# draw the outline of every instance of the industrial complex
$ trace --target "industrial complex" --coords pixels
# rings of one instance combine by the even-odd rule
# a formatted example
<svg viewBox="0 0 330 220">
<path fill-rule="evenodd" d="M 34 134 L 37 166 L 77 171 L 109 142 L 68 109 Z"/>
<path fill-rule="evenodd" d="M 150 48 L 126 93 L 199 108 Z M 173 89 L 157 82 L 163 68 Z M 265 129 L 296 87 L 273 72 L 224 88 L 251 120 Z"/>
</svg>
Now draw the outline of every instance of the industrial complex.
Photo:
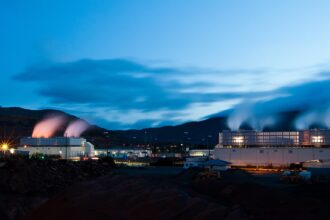
<svg viewBox="0 0 330 220">
<path fill-rule="evenodd" d="M 82 131 L 88 127 L 84 122 L 79 120 L 72 123 L 67 127 L 66 131 L 62 137 L 55 137 L 52 135 L 58 128 L 55 122 L 62 122 L 62 117 L 48 118 L 40 122 L 35 126 L 32 137 L 21 138 L 19 147 L 16 149 L 18 153 L 28 154 L 30 156 L 39 154 L 42 155 L 55 156 L 59 158 L 72 160 L 86 158 L 111 156 L 117 163 L 132 162 L 143 162 L 143 164 L 154 162 L 154 158 L 171 158 L 176 160 L 180 160 L 191 157 L 210 158 L 227 162 L 234 166 L 262 166 L 285 167 L 295 163 L 304 163 L 309 161 L 322 160 L 330 160 L 330 130 L 322 129 L 315 129 L 296 131 L 274 131 L 270 132 L 266 131 L 244 130 L 233 131 L 225 130 L 219 133 L 219 142 L 214 149 L 194 150 L 188 152 L 164 152 L 163 154 L 152 152 L 151 148 L 131 147 L 125 147 L 101 149 L 94 149 L 94 146 L 85 139 L 80 137 Z"/>
<path fill-rule="evenodd" d="M 330 130 L 311 129 L 313 130 L 273 132 L 254 131 L 252 130 L 226 131 L 219 133 L 219 144 L 215 147 L 214 154 L 214 158 L 224 160 L 229 162 L 233 165 L 240 166 L 264 166 L 285 167 L 295 163 L 301 163 L 314 160 L 330 160 Z"/>
</svg>

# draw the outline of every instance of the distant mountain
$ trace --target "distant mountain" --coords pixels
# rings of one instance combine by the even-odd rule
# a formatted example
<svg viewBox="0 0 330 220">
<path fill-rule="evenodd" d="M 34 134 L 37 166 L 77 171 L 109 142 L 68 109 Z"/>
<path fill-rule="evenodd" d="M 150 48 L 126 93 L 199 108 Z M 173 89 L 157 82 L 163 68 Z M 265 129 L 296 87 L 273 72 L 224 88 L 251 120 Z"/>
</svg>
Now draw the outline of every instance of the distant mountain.
<svg viewBox="0 0 330 220">
<path fill-rule="evenodd" d="M 215 145 L 218 141 L 218 134 L 223 130 L 228 130 L 229 128 L 227 124 L 227 116 L 216 116 L 202 121 L 185 123 L 180 125 L 174 126 L 168 126 L 156 128 L 149 128 L 147 129 L 135 130 L 115 131 L 118 137 L 126 139 L 132 142 L 147 143 L 180 143 L 190 145 L 190 144 L 199 145 Z M 272 131 L 295 130 L 294 125 L 294 121 L 300 113 L 300 111 L 292 111 L 286 112 L 279 113 L 275 116 L 278 121 L 271 127 L 266 127 L 265 130 Z M 252 129 L 249 125 L 244 124 L 240 127 L 243 129 Z"/>
<path fill-rule="evenodd" d="M 97 147 L 104 147 L 130 145 L 147 145 L 147 144 L 160 146 L 173 144 L 194 145 L 213 146 L 218 142 L 218 133 L 228 129 L 226 116 L 216 116 L 202 121 L 185 123 L 177 126 L 167 126 L 156 128 L 149 128 L 138 130 L 116 130 L 112 131 L 93 125 L 81 135 L 93 143 Z M 0 140 L 9 139 L 17 143 L 20 137 L 31 136 L 35 124 L 50 114 L 63 114 L 71 121 L 79 118 L 61 111 L 48 109 L 44 110 L 31 110 L 20 108 L 0 108 Z M 280 112 L 275 117 L 277 120 L 273 127 L 265 127 L 265 130 L 274 131 L 295 130 L 294 126 L 294 122 L 301 111 Z M 242 129 L 253 129 L 248 125 L 243 123 Z M 58 133 L 59 136 L 63 135 L 65 126 Z M 320 127 L 316 125 L 314 127 Z"/>
</svg>

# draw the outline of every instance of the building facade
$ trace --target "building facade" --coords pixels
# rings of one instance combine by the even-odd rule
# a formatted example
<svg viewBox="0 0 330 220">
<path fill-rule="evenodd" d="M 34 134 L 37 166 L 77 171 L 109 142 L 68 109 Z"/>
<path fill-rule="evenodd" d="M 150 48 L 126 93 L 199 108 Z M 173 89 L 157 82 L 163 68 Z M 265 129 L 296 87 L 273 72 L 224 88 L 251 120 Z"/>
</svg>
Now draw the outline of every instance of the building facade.
<svg viewBox="0 0 330 220">
<path fill-rule="evenodd" d="M 219 142 L 214 151 L 214 158 L 230 162 L 233 166 L 263 166 L 286 167 L 294 163 L 301 163 L 313 160 L 330 160 L 330 130 L 313 129 L 313 130 L 292 131 L 276 132 L 262 132 L 249 130 L 229 131 L 224 131 L 219 134 Z"/>
<path fill-rule="evenodd" d="M 330 159 L 330 148 L 303 147 L 262 147 L 240 148 L 228 148 L 216 148 L 214 152 L 214 158 L 230 162 L 233 166 L 258 166 L 263 167 L 267 166 L 280 167 L 287 167 L 291 164 L 298 163 L 302 163 L 307 161 L 316 160 L 326 160 Z"/>
<path fill-rule="evenodd" d="M 29 137 L 20 139 L 20 146 L 17 150 L 20 152 L 28 153 L 30 156 L 34 154 L 41 154 L 48 155 L 59 156 L 64 159 L 73 159 L 78 158 L 83 156 L 92 157 L 94 156 L 94 146 L 83 138 L 69 138 L 65 137 L 43 138 L 34 138 Z"/>
<path fill-rule="evenodd" d="M 264 147 L 268 146 L 285 147 L 289 146 L 290 147 L 330 147 L 330 130 L 313 129 L 313 130 L 294 131 L 272 132 L 255 131 L 251 130 L 228 131 L 224 131 L 219 134 L 219 143 L 218 147 L 260 147 L 260 146 Z"/>
<path fill-rule="evenodd" d="M 100 156 L 98 157 L 106 156 L 110 156 L 115 159 L 120 158 L 120 159 L 137 158 L 147 158 L 152 156 L 152 152 L 150 149 L 132 148 L 127 148 L 121 147 L 120 148 L 116 148 L 96 149 L 95 152 L 95 156 Z"/>
</svg>

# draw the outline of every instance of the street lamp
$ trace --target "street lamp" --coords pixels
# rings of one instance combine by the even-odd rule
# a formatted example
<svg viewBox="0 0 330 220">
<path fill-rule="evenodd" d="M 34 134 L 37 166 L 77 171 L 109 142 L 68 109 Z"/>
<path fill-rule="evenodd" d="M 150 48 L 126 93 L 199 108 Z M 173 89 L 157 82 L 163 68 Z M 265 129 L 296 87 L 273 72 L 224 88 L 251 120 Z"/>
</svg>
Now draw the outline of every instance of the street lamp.
<svg viewBox="0 0 330 220">
<path fill-rule="evenodd" d="M 2 148 L 4 158 L 6 158 L 6 151 L 8 150 L 9 146 L 7 143 L 3 143 L 1 146 L 1 150 Z"/>
<path fill-rule="evenodd" d="M 4 143 L 3 145 L 2 143 L 2 150 L 4 151 L 8 150 L 9 147 L 8 144 Z"/>
</svg>

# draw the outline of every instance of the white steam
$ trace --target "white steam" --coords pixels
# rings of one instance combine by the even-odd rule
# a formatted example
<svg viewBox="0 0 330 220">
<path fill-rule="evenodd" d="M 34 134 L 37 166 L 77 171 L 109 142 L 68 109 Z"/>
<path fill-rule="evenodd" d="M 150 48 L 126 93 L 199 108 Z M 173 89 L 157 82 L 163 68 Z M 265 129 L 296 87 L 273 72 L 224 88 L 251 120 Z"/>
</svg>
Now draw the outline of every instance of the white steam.
<svg viewBox="0 0 330 220">
<path fill-rule="evenodd" d="M 227 122 L 228 127 L 233 131 L 235 131 L 239 130 L 242 124 L 245 123 L 249 124 L 254 130 L 262 131 L 265 127 L 274 125 L 276 122 L 276 117 L 272 115 L 267 115 L 260 113 L 256 113 L 253 109 L 253 105 L 250 103 L 244 103 L 244 104 L 237 106 L 234 112 L 228 117 Z M 330 125 L 330 121 L 329 119 L 329 123 Z"/>
<path fill-rule="evenodd" d="M 65 123 L 66 121 L 66 117 L 62 115 L 53 115 L 51 116 L 46 118 L 35 125 L 32 135 L 32 137 L 37 138 L 49 138 L 53 136 Z"/>
<path fill-rule="evenodd" d="M 268 115 L 270 116 L 264 116 L 256 117 L 254 116 L 248 119 L 247 123 L 255 130 L 260 131 L 264 130 L 265 127 L 269 126 L 273 126 L 276 122 L 276 117 L 274 116 Z"/>
<path fill-rule="evenodd" d="M 72 122 L 68 125 L 68 126 L 64 134 L 65 137 L 80 137 L 82 133 L 88 129 L 90 125 L 86 122 L 82 120 L 77 120 Z"/>
<path fill-rule="evenodd" d="M 250 105 L 249 105 L 245 103 L 236 108 L 234 112 L 228 117 L 227 122 L 228 127 L 233 131 L 237 131 L 244 122 L 247 121 L 251 114 L 251 110 Z"/>
<path fill-rule="evenodd" d="M 307 129 L 308 129 L 314 124 L 320 125 L 330 129 L 330 108 L 329 108 L 325 110 L 312 110 L 302 113 L 295 121 L 295 127 L 300 130 Z"/>
</svg>

